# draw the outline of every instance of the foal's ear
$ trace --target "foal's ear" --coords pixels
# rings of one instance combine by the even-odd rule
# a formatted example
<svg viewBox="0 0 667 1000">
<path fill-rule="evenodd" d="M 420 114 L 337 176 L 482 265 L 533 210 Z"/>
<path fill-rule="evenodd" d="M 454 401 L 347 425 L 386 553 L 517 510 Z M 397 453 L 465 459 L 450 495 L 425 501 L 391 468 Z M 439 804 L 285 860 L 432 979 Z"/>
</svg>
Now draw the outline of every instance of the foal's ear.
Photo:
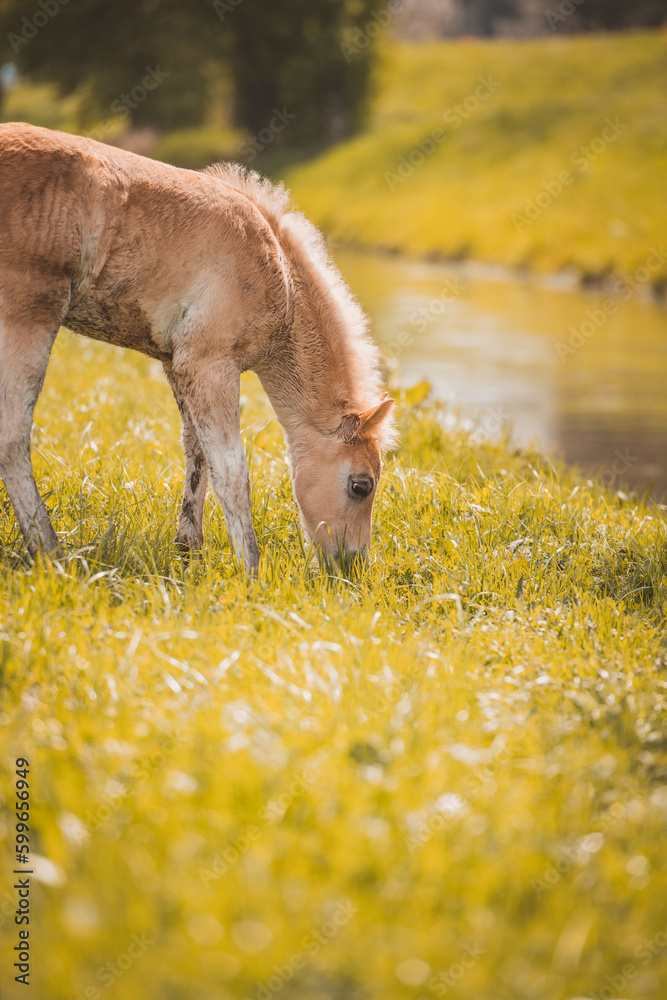
<svg viewBox="0 0 667 1000">
<path fill-rule="evenodd" d="M 394 399 L 387 397 L 387 393 L 383 393 L 382 401 L 377 405 L 359 413 L 351 413 L 344 415 L 334 435 L 350 445 L 379 426 L 389 413 L 395 403 Z"/>
<path fill-rule="evenodd" d="M 384 392 L 382 400 L 379 404 L 359 414 L 359 425 L 357 433 L 360 435 L 365 435 L 369 433 L 383 422 L 390 412 L 395 403 L 394 399 L 389 397 Z"/>
<path fill-rule="evenodd" d="M 347 444 L 353 443 L 356 439 L 358 435 L 360 422 L 359 415 L 351 413 L 344 416 L 334 433 L 334 436 L 340 439 Z"/>
</svg>

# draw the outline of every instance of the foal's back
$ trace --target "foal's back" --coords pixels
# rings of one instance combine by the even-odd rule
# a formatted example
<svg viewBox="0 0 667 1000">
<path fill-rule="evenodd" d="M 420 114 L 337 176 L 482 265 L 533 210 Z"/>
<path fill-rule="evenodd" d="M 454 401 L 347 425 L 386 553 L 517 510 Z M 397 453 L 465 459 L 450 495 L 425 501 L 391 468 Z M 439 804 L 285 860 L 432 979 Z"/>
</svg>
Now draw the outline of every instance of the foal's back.
<svg viewBox="0 0 667 1000">
<path fill-rule="evenodd" d="M 14 122 L 0 127 L 0 319 L 9 327 L 25 322 L 64 325 L 79 333 L 138 350 L 165 361 L 171 358 L 182 325 L 197 323 L 204 329 L 218 310 L 239 319 L 217 333 L 230 338 L 229 350 L 247 353 L 250 363 L 259 346 L 247 334 L 259 338 L 276 312 L 276 297 L 284 297 L 280 252 L 269 224 L 253 202 L 212 175 L 183 170 L 90 140 Z"/>
</svg>

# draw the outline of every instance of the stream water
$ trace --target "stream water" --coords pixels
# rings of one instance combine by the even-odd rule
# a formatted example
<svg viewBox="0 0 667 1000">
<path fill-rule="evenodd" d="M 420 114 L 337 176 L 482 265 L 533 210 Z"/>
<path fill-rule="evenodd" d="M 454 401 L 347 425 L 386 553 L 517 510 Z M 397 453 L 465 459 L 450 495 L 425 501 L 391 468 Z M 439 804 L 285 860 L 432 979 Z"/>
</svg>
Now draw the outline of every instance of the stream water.
<svg viewBox="0 0 667 1000">
<path fill-rule="evenodd" d="M 373 334 L 384 351 L 395 380 L 405 386 L 427 378 L 435 395 L 490 435 L 507 425 L 519 444 L 533 443 L 548 454 L 558 455 L 588 473 L 597 472 L 615 489 L 650 490 L 655 501 L 667 501 L 667 308 L 649 299 L 641 284 L 623 294 L 577 289 L 565 278 L 522 280 L 488 268 L 423 262 L 341 250 L 335 257 L 349 284 L 372 319 Z"/>
</svg>

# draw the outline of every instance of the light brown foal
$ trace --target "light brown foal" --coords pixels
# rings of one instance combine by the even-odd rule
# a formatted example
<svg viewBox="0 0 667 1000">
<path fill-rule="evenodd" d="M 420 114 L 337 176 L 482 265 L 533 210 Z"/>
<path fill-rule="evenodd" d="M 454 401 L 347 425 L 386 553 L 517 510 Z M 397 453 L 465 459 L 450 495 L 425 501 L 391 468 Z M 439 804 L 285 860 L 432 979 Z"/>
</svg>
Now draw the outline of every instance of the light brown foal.
<svg viewBox="0 0 667 1000">
<path fill-rule="evenodd" d="M 302 216 L 290 211 L 285 191 L 233 165 L 219 165 L 201 173 L 179 169 L 83 138 L 14 123 L 0 126 L 0 472 L 30 552 L 57 550 L 58 542 L 34 479 L 29 448 L 33 411 L 44 380 L 51 348 L 61 324 L 79 334 L 140 351 L 161 361 L 182 415 L 186 479 L 176 539 L 180 546 L 199 547 L 203 539 L 203 511 L 208 478 L 222 506 L 234 552 L 251 573 L 258 568 L 259 552 L 251 518 L 250 481 L 239 429 L 239 379 L 244 369 L 257 372 L 287 436 L 294 488 L 305 532 L 321 551 L 336 555 L 340 548 L 367 553 L 371 540 L 371 514 L 381 468 L 381 451 L 393 441 L 392 401 L 382 394 L 377 350 L 366 333 L 367 321 L 326 254 L 319 232 Z"/>
</svg>

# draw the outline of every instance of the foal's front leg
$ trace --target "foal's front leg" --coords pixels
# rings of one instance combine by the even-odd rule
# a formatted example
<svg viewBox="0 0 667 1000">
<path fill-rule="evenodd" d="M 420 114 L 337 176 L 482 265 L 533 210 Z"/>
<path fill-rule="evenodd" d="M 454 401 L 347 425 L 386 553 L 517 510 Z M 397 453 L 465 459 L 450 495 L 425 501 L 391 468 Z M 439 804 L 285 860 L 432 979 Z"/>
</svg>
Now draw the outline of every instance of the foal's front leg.
<svg viewBox="0 0 667 1000">
<path fill-rule="evenodd" d="M 243 559 L 247 572 L 255 573 L 259 565 L 259 551 L 252 523 L 251 512 L 250 478 L 240 433 L 239 395 L 240 391 L 240 371 L 226 362 L 207 362 L 182 362 L 172 365 L 169 375 L 170 381 L 188 416 L 193 434 L 203 452 L 214 491 L 222 507 L 233 550 L 238 560 Z"/>
<path fill-rule="evenodd" d="M 36 294 L 34 302 L 26 292 L 25 303 L 20 296 L 20 283 L 3 282 L 0 274 L 0 305 L 5 298 L 5 316 L 0 312 L 0 477 L 5 485 L 30 554 L 35 556 L 39 550 L 59 554 L 59 544 L 46 509 L 37 489 L 31 462 L 30 437 L 34 408 L 43 384 L 51 349 L 66 310 L 69 291 L 55 283 L 45 284 L 43 299 L 54 303 L 52 317 L 47 317 Z M 12 317 L 8 301 L 15 307 L 14 311 L 22 320 Z M 33 288 L 43 291 L 33 276 Z"/>
</svg>

